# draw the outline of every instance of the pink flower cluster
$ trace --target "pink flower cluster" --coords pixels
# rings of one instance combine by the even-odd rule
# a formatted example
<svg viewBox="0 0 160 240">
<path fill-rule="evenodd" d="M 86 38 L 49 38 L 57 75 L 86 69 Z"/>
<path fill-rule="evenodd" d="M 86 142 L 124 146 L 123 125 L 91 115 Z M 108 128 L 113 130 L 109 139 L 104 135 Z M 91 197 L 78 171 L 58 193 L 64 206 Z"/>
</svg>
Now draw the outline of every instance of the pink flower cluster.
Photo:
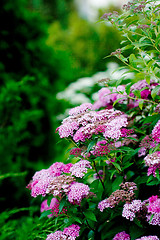
<svg viewBox="0 0 160 240">
<path fill-rule="evenodd" d="M 71 115 L 67 118 L 63 120 L 62 125 L 57 128 L 57 132 L 58 131 L 61 138 L 67 137 L 71 136 L 75 142 L 81 141 L 84 142 L 86 138 L 91 138 L 93 134 L 97 134 L 102 133 L 103 135 L 106 139 L 111 138 L 116 140 L 121 137 L 122 133 L 120 131 L 122 127 L 126 127 L 128 124 L 127 120 L 127 116 L 122 113 L 121 111 L 110 109 L 104 109 L 106 110 L 94 111 L 83 111 L 79 114 L 80 110 L 76 111 L 73 111 L 75 115 Z M 80 108 L 81 109 L 82 104 L 78 109 Z M 76 115 L 77 111 L 79 113 Z"/>
<path fill-rule="evenodd" d="M 99 201 L 98 207 L 101 212 L 103 212 L 103 210 L 109 208 L 113 208 L 121 202 L 127 202 L 127 203 L 134 199 L 135 196 L 134 191 L 137 190 L 137 187 L 135 183 L 133 182 L 124 182 L 126 183 L 121 183 L 119 186 L 122 188 L 119 190 L 114 191 L 107 199 L 105 199 L 100 202 Z"/>
<path fill-rule="evenodd" d="M 120 116 L 122 117 L 118 117 L 109 122 L 106 127 L 104 134 L 104 136 L 106 139 L 110 138 L 118 140 L 122 135 L 121 129 L 122 127 L 126 127 L 128 123 L 127 120 L 127 119 L 128 118 L 124 117 Z"/>
<path fill-rule="evenodd" d="M 156 170 L 159 169 L 160 171 L 160 151 L 158 151 L 151 154 L 149 154 L 144 158 L 145 164 L 145 165 L 149 167 L 148 170 L 147 176 L 148 174 L 148 176 L 152 174 L 155 178 L 156 176 Z"/>
<path fill-rule="evenodd" d="M 68 201 L 73 204 L 77 204 L 79 205 L 83 198 L 87 197 L 89 195 L 90 191 L 90 189 L 88 185 L 81 183 L 77 183 L 79 182 L 72 184 L 70 188 L 70 190 L 68 194 Z"/>
<path fill-rule="evenodd" d="M 142 237 L 135 240 L 158 240 L 160 239 L 156 236 L 144 236 Z"/>
<path fill-rule="evenodd" d="M 131 221 L 133 221 L 136 217 L 140 219 L 143 219 L 152 225 L 156 225 L 160 226 L 160 197 L 159 199 L 157 195 L 151 197 L 147 200 L 144 200 L 143 202 L 140 200 L 134 200 L 130 203 L 126 203 L 123 207 L 122 216 Z"/>
<path fill-rule="evenodd" d="M 76 115 L 81 114 L 85 112 L 90 109 L 91 111 L 93 108 L 93 107 L 91 103 L 85 103 L 81 104 L 81 105 L 71 109 L 69 112 L 69 115 Z"/>
<path fill-rule="evenodd" d="M 122 137 L 126 137 L 133 133 L 135 132 L 133 131 L 135 130 L 131 129 L 122 128 L 121 131 Z"/>
<path fill-rule="evenodd" d="M 160 197 L 159 199 L 157 195 L 155 196 L 153 196 L 149 198 L 149 205 L 147 205 L 148 211 L 147 218 L 147 222 L 148 220 L 149 224 L 153 225 L 157 225 L 160 226 Z"/>
<path fill-rule="evenodd" d="M 103 88 L 99 90 L 98 95 L 98 99 L 99 97 L 98 101 L 96 101 L 93 105 L 93 109 L 98 109 L 102 107 L 107 107 L 109 109 L 113 108 L 113 104 L 117 99 L 121 99 L 119 101 L 119 103 L 123 103 L 127 98 L 126 99 L 125 86 L 123 85 L 119 85 L 116 89 L 115 87 L 113 88 Z M 118 92 L 123 92 L 121 93 Z"/>
<path fill-rule="evenodd" d="M 64 240 L 62 239 L 67 240 L 75 240 L 79 235 L 80 227 L 78 225 L 72 224 L 72 225 L 66 228 L 62 231 L 57 231 L 54 233 L 52 233 L 48 235 L 46 240 Z"/>
<path fill-rule="evenodd" d="M 147 135 L 141 140 L 140 144 L 140 148 L 141 147 L 138 153 L 138 155 L 139 157 L 147 155 L 146 154 L 147 150 L 148 150 L 155 147 L 156 146 L 155 142 L 152 137 L 152 135 Z"/>
<path fill-rule="evenodd" d="M 80 161 L 74 164 L 70 169 L 71 175 L 81 178 L 84 176 L 84 173 L 87 173 L 87 168 L 90 168 L 91 170 L 92 166 L 91 167 L 90 162 L 86 160 L 80 160 Z"/>
<path fill-rule="evenodd" d="M 130 240 L 130 238 L 129 234 L 128 234 L 124 231 L 118 233 L 114 236 L 113 240 Z"/>
<path fill-rule="evenodd" d="M 151 91 L 154 87 L 158 85 L 158 83 L 156 83 L 152 80 L 151 80 L 149 85 L 146 81 L 147 80 L 142 80 L 140 81 L 139 81 L 131 86 L 130 90 L 130 94 L 128 94 L 132 97 L 136 97 L 134 93 L 135 90 L 139 90 L 140 92 L 141 98 L 144 99 L 148 99 L 149 95 L 150 97 Z M 139 104 L 140 99 L 134 100 L 130 99 L 129 101 L 128 108 L 130 109 L 138 106 Z"/>
<path fill-rule="evenodd" d="M 76 157 L 80 156 L 82 152 L 82 149 L 80 148 L 74 148 L 70 150 L 70 155 L 74 155 Z"/>
<path fill-rule="evenodd" d="M 157 83 L 156 83 L 152 80 L 150 80 L 150 84 L 147 83 L 145 79 L 140 81 L 139 81 L 131 86 L 130 90 L 131 92 L 130 96 L 133 96 L 134 98 L 134 90 L 142 90 L 141 93 L 141 98 L 143 99 L 147 99 L 150 94 L 152 89 L 159 84 Z"/>
<path fill-rule="evenodd" d="M 58 216 L 61 214 L 66 212 L 67 211 L 66 208 L 63 208 L 61 213 L 59 213 L 59 202 L 56 198 L 52 198 L 50 205 L 51 206 L 48 206 L 47 201 L 47 199 L 42 202 L 40 211 L 43 212 L 51 209 L 51 211 L 52 213 L 48 215 L 48 219 L 49 218 L 53 216 L 57 217 Z"/>
<path fill-rule="evenodd" d="M 124 231 L 122 232 L 120 232 L 115 235 L 113 239 L 114 240 L 130 240 L 131 239 L 129 234 L 128 234 Z M 143 236 L 143 237 L 135 239 L 136 240 L 158 240 L 160 239 L 156 236 Z"/>
<path fill-rule="evenodd" d="M 140 211 L 141 209 L 142 211 L 143 203 L 140 201 L 142 200 L 133 200 L 132 203 L 126 203 L 123 207 L 122 216 L 131 221 L 133 221 L 136 216 L 136 213 Z"/>
<path fill-rule="evenodd" d="M 97 157 L 98 156 L 108 155 L 106 154 L 110 152 L 110 147 L 108 146 L 112 144 L 108 144 L 106 140 L 100 140 L 102 141 L 98 141 L 95 146 L 93 146 L 92 150 L 90 152 L 91 154 Z"/>
<path fill-rule="evenodd" d="M 156 141 L 158 144 L 160 141 L 160 119 L 154 127 L 152 131 L 152 136 L 155 142 Z"/>
<path fill-rule="evenodd" d="M 53 164 L 47 169 L 42 169 L 42 170 L 35 173 L 31 181 L 27 186 L 31 191 L 31 195 L 32 197 L 36 197 L 39 195 L 46 196 L 47 192 L 48 192 L 48 188 L 50 184 L 56 177 L 61 175 L 63 173 L 69 173 L 69 171 L 72 165 L 71 163 L 65 165 L 65 164 L 61 162 L 57 162 Z"/>
</svg>

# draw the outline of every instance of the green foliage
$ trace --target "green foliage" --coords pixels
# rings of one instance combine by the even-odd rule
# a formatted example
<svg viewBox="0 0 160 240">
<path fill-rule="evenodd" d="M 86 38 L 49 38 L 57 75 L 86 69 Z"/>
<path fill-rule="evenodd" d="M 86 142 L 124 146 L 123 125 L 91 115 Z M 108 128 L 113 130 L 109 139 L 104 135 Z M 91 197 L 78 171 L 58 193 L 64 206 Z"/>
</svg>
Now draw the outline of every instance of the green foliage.
<svg viewBox="0 0 160 240">
<path fill-rule="evenodd" d="M 35 166 L 42 168 L 46 162 L 53 158 L 56 154 L 55 139 L 54 135 L 52 134 L 55 130 L 55 112 L 58 107 L 55 102 L 55 84 L 58 74 L 58 70 L 55 64 L 56 59 L 54 55 L 54 51 L 45 44 L 47 36 L 47 26 L 40 16 L 32 13 L 27 9 L 26 1 L 16 0 L 14 2 L 10 0 L 6 1 L 2 0 L 0 4 L 1 8 L 0 16 L 1 24 L 1 29 L 0 36 L 1 40 L 0 49 L 0 101 L 0 153 L 0 176 L 9 173 L 10 177 L 5 178 L 1 183 L 1 205 L 3 209 L 13 207 L 15 203 L 20 206 L 24 206 L 27 202 L 25 187 L 26 183 L 25 175 L 20 175 L 20 182 L 14 174 L 30 170 L 31 172 Z M 6 188 L 12 189 L 13 195 L 6 191 Z M 26 177 L 28 179 L 28 172 Z"/>
</svg>

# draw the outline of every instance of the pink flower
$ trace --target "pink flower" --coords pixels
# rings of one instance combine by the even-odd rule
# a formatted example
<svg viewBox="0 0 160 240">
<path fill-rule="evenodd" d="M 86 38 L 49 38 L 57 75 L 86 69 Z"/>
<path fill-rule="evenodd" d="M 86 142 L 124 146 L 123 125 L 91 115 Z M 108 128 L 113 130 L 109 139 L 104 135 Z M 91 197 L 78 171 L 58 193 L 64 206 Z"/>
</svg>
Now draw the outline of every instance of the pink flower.
<svg viewBox="0 0 160 240">
<path fill-rule="evenodd" d="M 147 89 L 143 90 L 141 92 L 141 98 L 143 99 L 147 99 L 148 97 L 151 93 L 151 91 Z"/>
<path fill-rule="evenodd" d="M 89 161 L 85 160 L 80 160 L 80 161 L 74 164 L 70 169 L 71 175 L 75 175 L 74 176 L 82 178 L 84 175 L 84 173 L 87 173 L 87 168 L 91 168 L 90 169 L 92 168 Z"/>
<path fill-rule="evenodd" d="M 81 204 L 79 203 L 83 200 L 82 199 L 89 195 L 90 189 L 88 185 L 81 183 L 75 182 L 77 183 L 73 183 L 70 188 L 70 190 L 68 194 L 68 198 L 69 202 L 70 202 L 74 204 Z"/>
<path fill-rule="evenodd" d="M 64 229 L 62 233 L 62 231 L 57 231 L 54 233 L 52 233 L 48 235 L 46 240 L 64 240 L 62 239 L 66 240 L 68 239 L 69 240 L 75 240 L 77 236 L 78 237 L 79 235 L 80 227 L 77 225 L 72 224 L 72 225 Z"/>
<path fill-rule="evenodd" d="M 155 141 L 159 143 L 160 141 L 160 119 L 155 126 L 152 131 L 152 136 Z"/>
<path fill-rule="evenodd" d="M 128 234 L 124 231 L 118 233 L 114 236 L 113 240 L 130 240 L 130 238 L 129 234 Z"/>
<path fill-rule="evenodd" d="M 159 199 L 157 195 L 155 196 L 153 196 L 149 198 L 148 212 L 154 214 L 155 213 L 159 213 L 160 215 L 160 197 Z"/>
<path fill-rule="evenodd" d="M 135 240 L 158 240 L 160 239 L 156 236 L 144 236 L 142 237 Z"/>
<path fill-rule="evenodd" d="M 52 209 L 51 210 L 52 213 L 48 215 L 47 214 L 48 218 L 49 218 L 53 216 L 56 216 L 56 218 L 59 214 L 59 202 L 56 198 L 52 198 L 50 205 L 51 206 L 48 206 L 47 201 L 47 199 L 42 202 L 40 211 L 42 212 L 45 211 Z M 61 213 L 60 214 L 64 213 L 66 210 L 67 209 L 63 209 Z"/>
</svg>

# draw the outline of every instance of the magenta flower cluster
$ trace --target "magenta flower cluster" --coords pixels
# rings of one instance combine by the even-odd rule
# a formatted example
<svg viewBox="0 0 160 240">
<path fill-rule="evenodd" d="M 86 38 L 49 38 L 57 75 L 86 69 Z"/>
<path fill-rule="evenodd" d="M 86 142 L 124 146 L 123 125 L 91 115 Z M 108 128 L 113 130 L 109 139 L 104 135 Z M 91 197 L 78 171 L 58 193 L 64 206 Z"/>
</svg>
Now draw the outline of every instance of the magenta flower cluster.
<svg viewBox="0 0 160 240">
<path fill-rule="evenodd" d="M 149 224 L 153 225 L 157 225 L 160 226 L 160 197 L 159 199 L 157 195 L 155 196 L 153 196 L 149 198 L 149 205 L 147 205 L 148 211 L 147 218 L 147 222 L 148 220 Z"/>
<path fill-rule="evenodd" d="M 130 238 L 129 234 L 128 234 L 124 231 L 118 233 L 114 236 L 113 240 L 130 240 Z"/>
<path fill-rule="evenodd" d="M 124 231 L 118 233 L 114 236 L 113 240 L 130 240 L 131 239 L 129 234 L 128 234 Z M 143 237 L 135 239 L 136 240 L 158 240 L 160 239 L 156 236 L 143 236 Z"/>
<path fill-rule="evenodd" d="M 155 126 L 152 131 L 152 136 L 155 142 L 156 141 L 158 144 L 160 141 L 160 119 Z"/>
<path fill-rule="evenodd" d="M 62 231 L 57 231 L 54 233 L 52 233 L 48 235 L 46 240 L 75 240 L 79 235 L 80 227 L 78 225 L 72 224 L 71 226 L 67 227 Z"/>
<path fill-rule="evenodd" d="M 47 214 L 48 218 L 49 218 L 53 216 L 57 217 L 61 214 L 66 212 L 68 210 L 65 208 L 64 207 L 60 213 L 59 212 L 59 202 L 56 198 L 52 198 L 51 201 L 50 205 L 48 207 L 47 200 L 47 199 L 42 202 L 40 210 L 42 212 L 49 210 L 51 210 L 52 213 L 48 215 Z"/>
</svg>

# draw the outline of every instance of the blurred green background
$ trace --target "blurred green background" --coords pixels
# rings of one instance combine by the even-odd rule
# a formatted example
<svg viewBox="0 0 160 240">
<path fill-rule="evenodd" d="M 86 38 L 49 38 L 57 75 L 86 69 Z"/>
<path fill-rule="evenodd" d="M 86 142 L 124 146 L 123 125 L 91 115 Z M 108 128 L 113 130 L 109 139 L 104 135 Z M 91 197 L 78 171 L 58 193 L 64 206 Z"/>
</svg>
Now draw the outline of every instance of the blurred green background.
<svg viewBox="0 0 160 240">
<path fill-rule="evenodd" d="M 0 36 L 0 190 L 1 194 L 0 199 L 0 208 L 1 212 L 15 208 L 28 207 L 33 201 L 30 196 L 26 186 L 36 170 L 37 171 L 46 168 L 56 161 L 65 161 L 65 150 L 68 145 L 65 141 L 59 143 L 59 138 L 55 132 L 56 128 L 60 123 L 55 116 L 63 112 L 70 105 L 64 101 L 59 102 L 56 98 L 56 94 L 60 91 L 62 91 L 71 83 L 82 77 L 89 77 L 97 72 L 106 70 L 107 61 L 113 60 L 103 58 L 119 47 L 121 36 L 111 26 L 101 22 L 90 22 L 81 17 L 73 0 L 0 0 L 0 22 L 1 27 Z M 102 9 L 98 15 L 102 15 L 106 9 Z"/>
</svg>

